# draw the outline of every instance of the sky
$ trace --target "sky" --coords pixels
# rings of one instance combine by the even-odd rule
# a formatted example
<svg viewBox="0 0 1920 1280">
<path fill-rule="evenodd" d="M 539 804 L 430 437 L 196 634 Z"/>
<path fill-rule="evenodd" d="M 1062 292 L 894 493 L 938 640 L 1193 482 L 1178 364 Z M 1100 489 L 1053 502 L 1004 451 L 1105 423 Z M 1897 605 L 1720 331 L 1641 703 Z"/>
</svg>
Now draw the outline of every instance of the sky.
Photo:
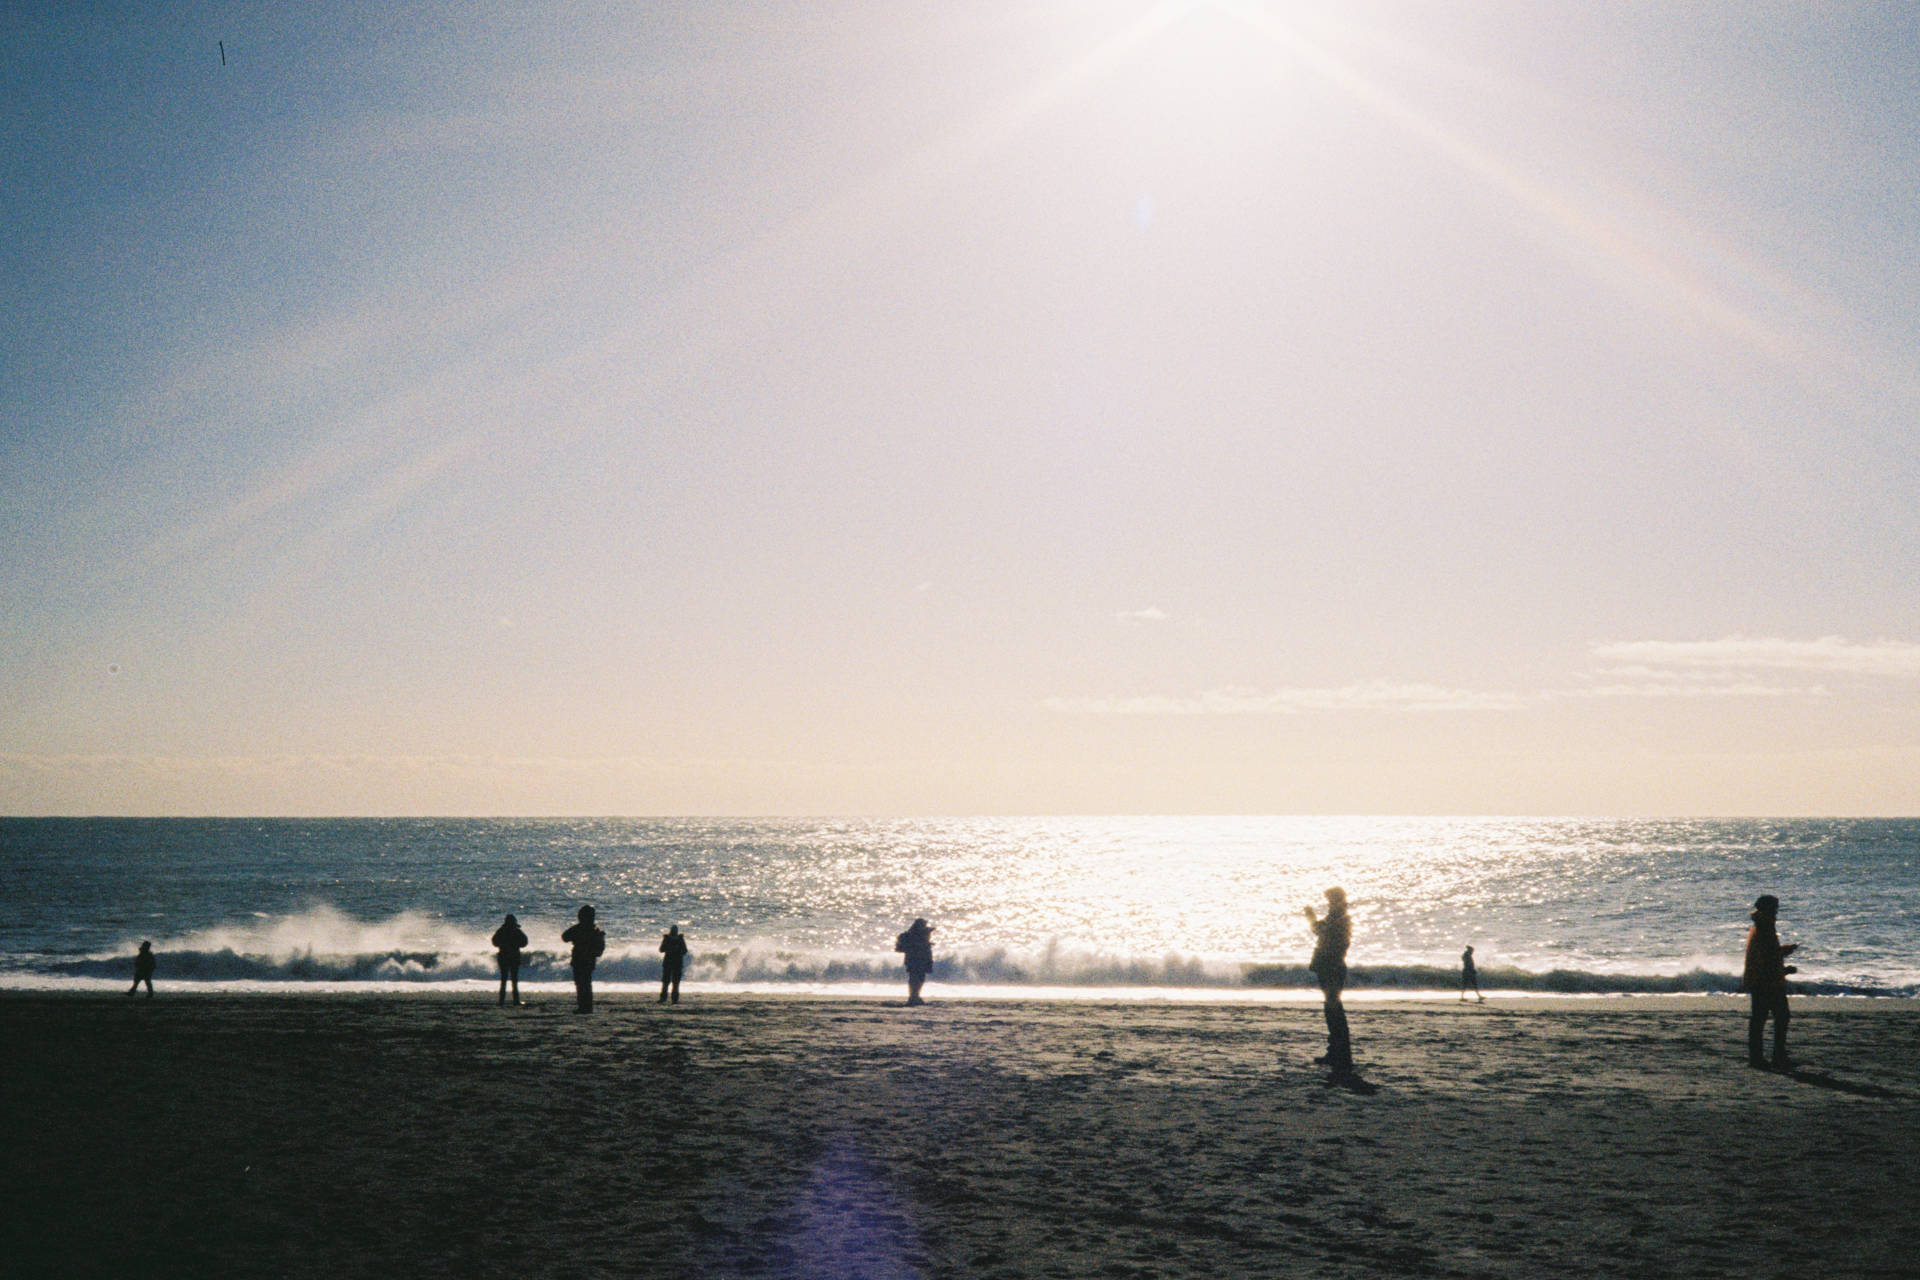
<svg viewBox="0 0 1920 1280">
<path fill-rule="evenodd" d="M 7 6 L 0 33 L 0 812 L 15 814 L 717 814 L 1332 813 L 1733 815 L 1920 814 L 1920 9 L 1901 4 L 1125 2 L 807 4 Z"/>
</svg>

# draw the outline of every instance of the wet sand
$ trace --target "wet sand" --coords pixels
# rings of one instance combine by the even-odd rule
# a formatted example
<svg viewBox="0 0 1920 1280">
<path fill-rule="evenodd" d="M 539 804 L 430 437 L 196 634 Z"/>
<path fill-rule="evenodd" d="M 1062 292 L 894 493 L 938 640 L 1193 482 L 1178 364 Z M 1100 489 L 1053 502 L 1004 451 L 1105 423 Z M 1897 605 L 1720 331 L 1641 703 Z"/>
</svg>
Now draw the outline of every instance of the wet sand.
<svg viewBox="0 0 1920 1280">
<path fill-rule="evenodd" d="M 0 994 L 1 1258 L 20 1276 L 554 1277 L 1611 1276 L 1913 1276 L 1920 1267 L 1920 1010 L 1913 1002 L 1795 1001 L 1796 1077 L 1744 1066 L 1744 999 L 1350 1004 L 1357 1057 L 1373 1093 L 1328 1087 L 1311 1061 L 1325 1040 L 1317 1006 L 1019 1001 L 891 1001 L 692 995 L 676 1008 L 614 995 L 588 1018 L 552 993 L 517 1011 L 469 995 L 233 996 L 163 989 L 159 998 Z"/>
</svg>

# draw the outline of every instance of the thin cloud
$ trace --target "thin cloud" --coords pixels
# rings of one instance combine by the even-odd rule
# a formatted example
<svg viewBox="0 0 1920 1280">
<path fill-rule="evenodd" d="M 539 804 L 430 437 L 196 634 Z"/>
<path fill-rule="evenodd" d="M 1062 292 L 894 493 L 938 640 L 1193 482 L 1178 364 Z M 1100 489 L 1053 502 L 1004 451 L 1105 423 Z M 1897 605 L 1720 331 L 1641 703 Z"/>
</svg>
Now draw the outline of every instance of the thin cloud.
<svg viewBox="0 0 1920 1280">
<path fill-rule="evenodd" d="M 1222 688 L 1191 695 L 1151 695 L 1115 698 L 1048 698 L 1041 704 L 1047 710 L 1069 714 L 1142 716 L 1265 715 L 1355 711 L 1413 712 L 1508 711 L 1524 707 L 1526 700 L 1514 694 L 1451 688 L 1431 684 L 1370 681 L 1335 687 L 1288 687 L 1268 691 L 1246 688 Z"/>
<path fill-rule="evenodd" d="M 632 771 L 668 772 L 686 769 L 687 762 L 639 756 L 581 757 L 339 753 L 188 755 L 124 753 L 0 753 L 0 773 L 51 775 L 109 772 L 153 776 L 188 774 L 240 777 L 316 772 L 355 774 L 376 773 L 404 776 L 537 772 L 566 774 Z"/>
<path fill-rule="evenodd" d="M 1615 674 L 1650 674 L 1672 678 L 1690 675 L 1749 672 L 1756 670 L 1793 670 L 1908 679 L 1920 678 L 1920 643 L 1887 640 L 1855 644 L 1835 635 L 1808 641 L 1736 636 L 1711 641 L 1638 641 L 1595 644 L 1592 657 Z"/>
<path fill-rule="evenodd" d="M 1544 696 L 1551 698 L 1748 698 L 1827 697 L 1831 693 L 1824 685 L 1784 686 L 1754 683 L 1749 681 L 1731 683 L 1705 682 L 1648 681 L 1637 683 L 1616 683 L 1553 691 Z"/>
</svg>

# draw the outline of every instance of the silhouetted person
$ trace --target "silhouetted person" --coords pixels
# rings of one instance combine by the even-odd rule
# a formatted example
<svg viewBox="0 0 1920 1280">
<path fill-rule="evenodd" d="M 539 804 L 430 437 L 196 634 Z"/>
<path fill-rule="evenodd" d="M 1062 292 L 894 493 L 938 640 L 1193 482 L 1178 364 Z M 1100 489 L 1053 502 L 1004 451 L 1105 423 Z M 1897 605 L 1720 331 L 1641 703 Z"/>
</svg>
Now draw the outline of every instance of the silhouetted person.
<svg viewBox="0 0 1920 1280">
<path fill-rule="evenodd" d="M 1474 949 L 1470 944 L 1464 950 L 1461 958 L 1462 968 L 1460 1000 L 1464 1002 L 1468 990 L 1471 989 L 1480 1002 L 1484 1002 L 1484 996 L 1480 991 L 1477 981 L 1477 973 L 1474 958 Z"/>
<path fill-rule="evenodd" d="M 1311 905 L 1303 909 L 1317 940 L 1308 968 L 1315 975 L 1323 993 L 1325 1018 L 1328 1030 L 1328 1052 L 1323 1060 L 1330 1069 L 1330 1083 L 1347 1083 L 1357 1078 L 1352 1059 L 1349 1029 L 1341 998 L 1347 976 L 1346 954 L 1350 944 L 1352 928 L 1344 890 L 1336 887 L 1326 890 L 1327 913 L 1324 918 L 1317 917 Z"/>
<path fill-rule="evenodd" d="M 507 914 L 501 927 L 494 932 L 490 942 L 497 948 L 497 959 L 500 975 L 499 1004 L 506 1004 L 508 987 L 511 981 L 513 1002 L 516 1006 L 522 1004 L 518 989 L 518 976 L 521 964 L 522 951 L 529 943 L 528 937 L 520 928 L 514 915 Z"/>
<path fill-rule="evenodd" d="M 134 981 L 127 994 L 132 997 L 144 982 L 149 999 L 154 995 L 152 976 L 156 968 L 156 959 L 152 950 L 150 941 L 144 940 L 140 943 L 134 962 Z"/>
<path fill-rule="evenodd" d="M 1770 1015 L 1774 1020 L 1772 1070 L 1789 1071 L 1793 1065 L 1787 1050 L 1789 1016 L 1786 977 L 1798 970 L 1785 962 L 1785 957 L 1797 949 L 1797 944 L 1781 945 L 1776 930 L 1778 899 L 1771 894 L 1759 897 L 1750 918 L 1753 922 L 1746 939 L 1742 986 L 1751 996 L 1751 1011 L 1748 1032 L 1748 1065 L 1764 1069 L 1770 1065 L 1763 1055 L 1765 1024 Z"/>
<path fill-rule="evenodd" d="M 592 976 L 596 962 L 605 949 L 605 933 L 595 925 L 595 909 L 590 905 L 584 905 L 579 909 L 577 923 L 563 932 L 562 941 L 572 945 L 570 961 L 576 987 L 577 1009 L 581 1012 L 591 1012 L 593 1007 Z"/>
<path fill-rule="evenodd" d="M 678 1002 L 680 984 L 688 951 L 687 942 L 675 924 L 671 926 L 660 942 L 659 950 L 662 955 L 660 1002 Z"/>
<path fill-rule="evenodd" d="M 916 918 L 909 928 L 897 937 L 895 950 L 903 955 L 908 979 L 909 995 L 907 1003 L 911 1005 L 924 1004 L 920 993 L 925 980 L 933 966 L 930 935 L 933 929 L 924 918 Z"/>
</svg>

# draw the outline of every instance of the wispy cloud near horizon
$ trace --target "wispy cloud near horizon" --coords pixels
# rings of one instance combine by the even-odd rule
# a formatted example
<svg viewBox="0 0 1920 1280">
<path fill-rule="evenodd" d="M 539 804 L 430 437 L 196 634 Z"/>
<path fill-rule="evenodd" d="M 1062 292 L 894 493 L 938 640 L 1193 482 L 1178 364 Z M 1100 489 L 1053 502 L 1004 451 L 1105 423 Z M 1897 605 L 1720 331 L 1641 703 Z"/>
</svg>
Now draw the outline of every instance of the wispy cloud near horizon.
<svg viewBox="0 0 1920 1280">
<path fill-rule="evenodd" d="M 1759 670 L 1799 670 L 1900 678 L 1920 678 L 1920 643 L 1890 640 L 1856 644 L 1834 634 L 1807 641 L 1767 637 L 1732 636 L 1710 641 L 1639 641 L 1599 643 L 1590 651 L 1593 659 L 1620 674 L 1726 673 Z"/>
<path fill-rule="evenodd" d="M 1375 680 L 1334 687 L 1287 687 L 1271 690 L 1230 687 L 1210 690 L 1190 695 L 1152 695 L 1105 698 L 1047 698 L 1042 705 L 1049 711 L 1097 715 L 1238 715 L 1293 714 L 1318 711 L 1389 711 L 1408 712 L 1511 711 L 1525 705 L 1525 699 L 1511 694 L 1452 688 L 1420 683 L 1397 683 Z"/>
<path fill-rule="evenodd" d="M 1920 643 L 1886 640 L 1861 645 L 1832 635 L 1807 642 L 1777 638 L 1730 637 L 1714 641 L 1639 641 L 1594 643 L 1589 652 L 1595 663 L 1582 677 L 1591 683 L 1527 691 L 1456 688 L 1432 683 L 1374 679 L 1327 687 L 1284 687 L 1268 690 L 1233 685 L 1189 694 L 1155 694 L 1106 697 L 1049 697 L 1041 703 L 1046 710 L 1070 714 L 1144 716 L 1258 715 L 1361 711 L 1437 712 L 1514 711 L 1563 699 L 1745 699 L 1828 698 L 1834 692 L 1825 683 L 1785 684 L 1754 678 L 1758 671 L 1792 671 L 1872 678 L 1920 679 Z"/>
</svg>

